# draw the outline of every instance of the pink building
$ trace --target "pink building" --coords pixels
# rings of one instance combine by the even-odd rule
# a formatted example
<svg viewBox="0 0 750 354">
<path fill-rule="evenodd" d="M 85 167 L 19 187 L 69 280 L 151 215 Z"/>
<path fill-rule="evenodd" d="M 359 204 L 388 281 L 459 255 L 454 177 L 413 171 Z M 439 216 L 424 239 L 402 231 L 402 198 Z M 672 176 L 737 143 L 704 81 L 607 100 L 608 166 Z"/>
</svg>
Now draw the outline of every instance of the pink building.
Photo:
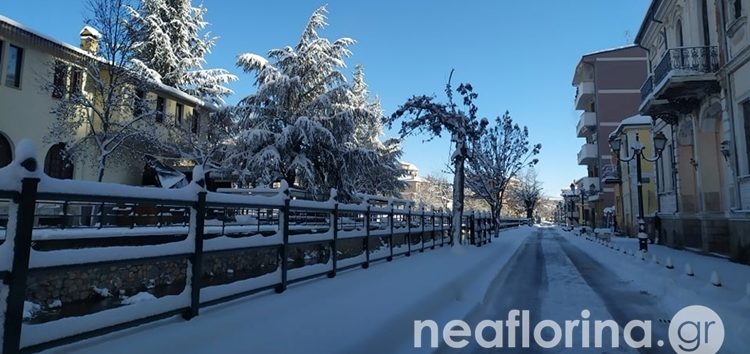
<svg viewBox="0 0 750 354">
<path fill-rule="evenodd" d="M 575 100 L 575 109 L 582 111 L 577 127 L 577 137 L 586 139 L 577 156 L 578 165 L 587 166 L 587 175 L 576 182 L 576 190 L 597 191 L 584 198 L 582 217 L 580 221 L 596 227 L 603 227 L 605 223 L 603 209 L 621 204 L 616 200 L 614 185 L 619 182 L 619 172 L 613 161 L 608 142 L 608 137 L 624 119 L 639 114 L 639 107 L 641 102 L 640 89 L 648 73 L 646 50 L 634 45 L 619 48 L 604 50 L 584 55 L 576 67 L 573 84 L 577 89 Z"/>
</svg>

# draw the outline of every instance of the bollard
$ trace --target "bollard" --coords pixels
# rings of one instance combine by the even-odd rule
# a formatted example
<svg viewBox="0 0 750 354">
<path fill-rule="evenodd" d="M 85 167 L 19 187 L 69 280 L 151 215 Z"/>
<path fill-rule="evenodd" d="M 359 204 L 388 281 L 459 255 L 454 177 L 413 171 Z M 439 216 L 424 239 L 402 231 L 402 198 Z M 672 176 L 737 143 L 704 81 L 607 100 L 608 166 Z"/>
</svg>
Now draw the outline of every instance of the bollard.
<svg viewBox="0 0 750 354">
<path fill-rule="evenodd" d="M 718 272 L 714 271 L 713 271 L 711 275 L 711 284 L 716 287 L 721 287 L 722 285 Z"/>
<path fill-rule="evenodd" d="M 659 265 L 658 264 L 660 263 L 657 256 L 655 254 L 653 255 L 652 256 L 652 263 Z"/>
<path fill-rule="evenodd" d="M 692 266 L 688 263 L 685 266 L 685 272 L 687 276 L 692 277 L 694 276 L 694 274 Z"/>
<path fill-rule="evenodd" d="M 674 269 L 674 266 L 671 257 L 668 257 L 666 260 L 666 265 L 665 265 L 667 269 Z"/>
</svg>

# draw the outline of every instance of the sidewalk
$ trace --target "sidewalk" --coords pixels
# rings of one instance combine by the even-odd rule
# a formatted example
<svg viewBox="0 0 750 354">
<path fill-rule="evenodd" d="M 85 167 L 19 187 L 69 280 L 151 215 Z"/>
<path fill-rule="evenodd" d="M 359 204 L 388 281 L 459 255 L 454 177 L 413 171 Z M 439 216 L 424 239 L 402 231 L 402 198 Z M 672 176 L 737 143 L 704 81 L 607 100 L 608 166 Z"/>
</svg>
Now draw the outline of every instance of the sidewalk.
<svg viewBox="0 0 750 354">
<path fill-rule="evenodd" d="M 722 353 L 745 353 L 750 330 L 750 266 L 734 263 L 727 259 L 674 249 L 657 245 L 649 245 L 649 252 L 643 261 L 638 250 L 637 239 L 615 237 L 610 244 L 604 243 L 591 237 L 584 237 L 572 232 L 559 231 L 566 239 L 593 257 L 602 266 L 614 272 L 623 281 L 640 289 L 643 295 L 653 297 L 667 313 L 675 314 L 684 307 L 695 305 L 706 306 L 718 313 L 724 324 L 726 335 Z M 712 285 L 712 274 L 715 270 L 719 274 L 722 285 L 719 287 Z M 668 257 L 671 258 L 674 268 L 669 270 L 665 265 Z M 687 263 L 693 269 L 694 276 L 687 275 L 686 268 Z"/>
<path fill-rule="evenodd" d="M 335 278 L 312 281 L 292 286 L 283 294 L 265 293 L 202 310 L 201 315 L 190 322 L 174 318 L 47 351 L 47 353 L 109 353 L 161 353 L 167 351 L 173 353 L 285 353 L 381 353 L 398 351 L 413 342 L 413 320 L 429 318 L 431 314 L 449 312 L 459 319 L 480 303 L 491 280 L 516 251 L 532 228 L 522 227 L 516 229 L 503 231 L 500 238 L 481 248 L 466 246 L 456 249 L 447 248 L 415 254 L 409 258 L 374 264 L 369 269 L 343 272 Z"/>
</svg>

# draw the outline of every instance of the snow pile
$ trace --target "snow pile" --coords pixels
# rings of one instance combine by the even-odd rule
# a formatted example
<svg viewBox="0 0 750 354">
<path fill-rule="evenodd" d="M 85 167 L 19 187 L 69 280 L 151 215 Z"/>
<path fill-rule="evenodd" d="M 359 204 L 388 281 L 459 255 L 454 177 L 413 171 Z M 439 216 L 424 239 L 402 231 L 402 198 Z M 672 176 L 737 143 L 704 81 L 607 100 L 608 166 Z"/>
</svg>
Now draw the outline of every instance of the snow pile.
<svg viewBox="0 0 750 354">
<path fill-rule="evenodd" d="M 23 312 L 23 319 L 26 320 L 34 318 L 41 310 L 41 305 L 28 301 L 24 301 Z"/>
<path fill-rule="evenodd" d="M 121 301 L 122 306 L 123 305 L 130 305 L 142 302 L 147 301 L 155 300 L 157 298 L 155 296 L 147 292 L 141 292 L 137 294 L 126 298 Z"/>
</svg>

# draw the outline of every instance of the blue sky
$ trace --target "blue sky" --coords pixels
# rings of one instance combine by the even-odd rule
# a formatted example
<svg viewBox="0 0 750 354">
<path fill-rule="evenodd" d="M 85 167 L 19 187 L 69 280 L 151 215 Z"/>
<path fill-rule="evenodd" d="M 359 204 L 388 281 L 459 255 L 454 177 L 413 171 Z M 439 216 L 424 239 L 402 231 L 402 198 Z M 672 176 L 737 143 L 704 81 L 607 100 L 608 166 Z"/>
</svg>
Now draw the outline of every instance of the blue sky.
<svg viewBox="0 0 750 354">
<path fill-rule="evenodd" d="M 330 27 L 321 34 L 332 38 L 351 37 L 357 41 L 348 65 L 363 64 L 372 93 L 380 98 L 387 115 L 413 94 L 437 94 L 440 98 L 450 70 L 455 68 L 454 82 L 470 82 L 479 94 L 480 115 L 493 118 L 508 109 L 515 121 L 529 127 L 532 142 L 543 144 L 538 171 L 547 195 L 556 195 L 574 179 L 585 175 L 585 168 L 577 166 L 576 155 L 584 140 L 575 138 L 575 128 L 580 112 L 574 111 L 573 102 L 575 90 L 571 85 L 573 71 L 582 54 L 632 43 L 650 0 L 542 0 L 538 1 L 484 0 L 388 0 L 374 1 L 328 0 Z M 295 44 L 311 12 L 324 3 L 315 1 L 244 1 L 204 0 L 211 32 L 220 38 L 208 60 L 208 67 L 223 67 L 241 75 L 234 65 L 236 55 L 247 52 L 265 54 L 269 49 Z M 0 14 L 64 41 L 76 44 L 85 13 L 85 1 L 2 0 L 0 4 Z M 418 165 L 421 174 L 440 173 L 448 161 L 449 141 L 446 137 L 425 143 L 423 137 L 410 137 L 403 143 L 404 159 Z M 240 75 L 241 81 L 231 86 L 237 94 L 228 101 L 233 102 L 254 90 L 252 76 Z"/>
</svg>

